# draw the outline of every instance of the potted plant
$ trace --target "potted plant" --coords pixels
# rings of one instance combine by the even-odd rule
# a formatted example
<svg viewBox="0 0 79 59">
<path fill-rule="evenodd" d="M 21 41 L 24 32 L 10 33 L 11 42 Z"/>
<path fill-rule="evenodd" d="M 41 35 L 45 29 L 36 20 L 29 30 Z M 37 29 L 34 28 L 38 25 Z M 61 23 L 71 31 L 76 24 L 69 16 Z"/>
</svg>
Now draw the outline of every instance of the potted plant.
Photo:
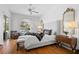
<svg viewBox="0 0 79 59">
<path fill-rule="evenodd" d="M 64 31 L 65 35 L 67 35 L 69 33 L 66 31 Z"/>
</svg>

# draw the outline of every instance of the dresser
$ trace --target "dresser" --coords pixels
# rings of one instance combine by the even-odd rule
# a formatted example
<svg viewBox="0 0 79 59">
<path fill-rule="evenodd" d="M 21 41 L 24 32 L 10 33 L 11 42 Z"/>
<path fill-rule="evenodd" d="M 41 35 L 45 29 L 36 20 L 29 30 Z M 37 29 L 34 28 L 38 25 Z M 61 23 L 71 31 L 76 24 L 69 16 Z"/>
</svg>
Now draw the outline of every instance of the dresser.
<svg viewBox="0 0 79 59">
<path fill-rule="evenodd" d="M 56 37 L 57 45 L 60 46 L 64 45 L 72 49 L 73 53 L 74 52 L 76 51 L 77 39 L 77 38 L 67 36 L 63 35 L 56 35 Z"/>
</svg>

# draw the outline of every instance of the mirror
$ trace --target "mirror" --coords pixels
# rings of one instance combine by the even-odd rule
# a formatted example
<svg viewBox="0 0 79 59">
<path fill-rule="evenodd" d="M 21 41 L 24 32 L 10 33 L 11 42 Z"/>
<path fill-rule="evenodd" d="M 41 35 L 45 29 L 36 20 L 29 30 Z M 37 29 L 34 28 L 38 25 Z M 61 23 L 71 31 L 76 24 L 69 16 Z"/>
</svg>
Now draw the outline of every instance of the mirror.
<svg viewBox="0 0 79 59">
<path fill-rule="evenodd" d="M 63 23 L 62 21 L 63 25 L 63 31 L 67 36 L 67 32 L 69 35 L 69 33 L 71 34 L 75 34 L 75 10 L 72 8 L 67 8 L 63 14 Z M 73 33 L 70 33 L 71 32 Z"/>
</svg>

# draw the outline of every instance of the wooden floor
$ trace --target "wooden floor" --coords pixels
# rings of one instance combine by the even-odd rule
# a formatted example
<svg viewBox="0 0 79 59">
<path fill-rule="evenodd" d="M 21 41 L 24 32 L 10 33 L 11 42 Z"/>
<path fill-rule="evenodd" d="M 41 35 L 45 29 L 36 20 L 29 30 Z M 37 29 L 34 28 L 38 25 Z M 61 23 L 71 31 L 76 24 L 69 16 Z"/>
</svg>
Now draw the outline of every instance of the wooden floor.
<svg viewBox="0 0 79 59">
<path fill-rule="evenodd" d="M 12 40 L 14 39 L 10 40 L 7 40 L 2 47 L 1 45 L 0 48 L 0 54 L 71 54 L 73 52 L 69 50 L 61 47 L 59 47 L 57 49 L 56 45 L 51 45 L 39 48 L 33 49 L 28 51 L 24 49 L 19 49 L 17 52 L 16 40 Z"/>
</svg>

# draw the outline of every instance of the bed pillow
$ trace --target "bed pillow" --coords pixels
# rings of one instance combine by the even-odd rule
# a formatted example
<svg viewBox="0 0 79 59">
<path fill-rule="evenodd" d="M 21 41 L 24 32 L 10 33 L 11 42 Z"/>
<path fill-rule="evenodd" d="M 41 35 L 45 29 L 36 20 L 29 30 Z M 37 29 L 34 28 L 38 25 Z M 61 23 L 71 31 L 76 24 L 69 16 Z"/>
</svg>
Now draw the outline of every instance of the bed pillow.
<svg viewBox="0 0 79 59">
<path fill-rule="evenodd" d="M 46 41 L 55 40 L 55 37 L 57 36 L 53 35 L 49 35 L 45 34 L 42 39 L 42 41 Z"/>
</svg>

